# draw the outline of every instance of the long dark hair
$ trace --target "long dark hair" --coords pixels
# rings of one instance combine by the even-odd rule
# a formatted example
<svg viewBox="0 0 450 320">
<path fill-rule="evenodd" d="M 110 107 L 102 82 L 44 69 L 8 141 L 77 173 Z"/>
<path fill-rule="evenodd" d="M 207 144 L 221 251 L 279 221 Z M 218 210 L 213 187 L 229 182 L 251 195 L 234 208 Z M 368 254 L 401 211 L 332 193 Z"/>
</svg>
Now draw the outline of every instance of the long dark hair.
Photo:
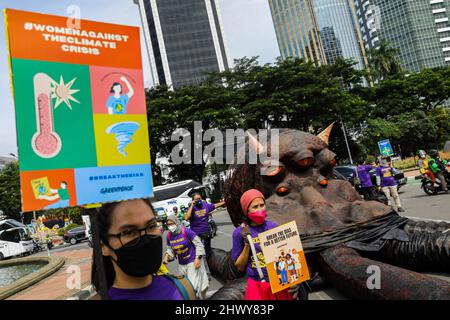
<svg viewBox="0 0 450 320">
<path fill-rule="evenodd" d="M 115 93 L 114 88 L 116 85 L 120 85 L 121 86 L 121 90 L 120 93 L 121 95 L 123 91 L 121 83 L 117 82 L 114 82 L 111 87 L 110 92 L 111 93 Z"/>
<path fill-rule="evenodd" d="M 98 228 L 100 240 L 103 244 L 108 245 L 108 235 L 112 220 L 112 216 L 115 209 L 121 202 L 114 202 L 112 203 L 105 204 L 96 212 L 97 218 Z M 106 279 L 106 283 L 108 290 L 114 282 L 115 276 L 115 272 L 110 256 L 102 256 L 103 263 L 104 269 L 104 275 Z M 100 289 L 100 276 L 97 272 L 97 268 L 95 256 L 94 252 L 92 261 L 93 261 L 91 273 L 91 281 L 98 292 Z M 143 201 L 151 208 L 153 213 L 156 213 L 149 199 L 140 199 Z"/>
</svg>

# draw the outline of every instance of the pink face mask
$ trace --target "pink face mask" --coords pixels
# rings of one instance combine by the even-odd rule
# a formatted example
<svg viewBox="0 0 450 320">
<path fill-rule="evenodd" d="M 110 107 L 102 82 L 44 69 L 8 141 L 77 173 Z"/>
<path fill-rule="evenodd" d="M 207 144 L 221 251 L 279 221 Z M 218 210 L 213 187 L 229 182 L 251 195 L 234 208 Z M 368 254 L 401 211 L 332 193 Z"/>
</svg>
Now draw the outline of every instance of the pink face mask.
<svg viewBox="0 0 450 320">
<path fill-rule="evenodd" d="M 266 210 L 259 210 L 248 214 L 249 219 L 256 223 L 257 224 L 261 224 L 265 221 L 266 217 Z"/>
</svg>

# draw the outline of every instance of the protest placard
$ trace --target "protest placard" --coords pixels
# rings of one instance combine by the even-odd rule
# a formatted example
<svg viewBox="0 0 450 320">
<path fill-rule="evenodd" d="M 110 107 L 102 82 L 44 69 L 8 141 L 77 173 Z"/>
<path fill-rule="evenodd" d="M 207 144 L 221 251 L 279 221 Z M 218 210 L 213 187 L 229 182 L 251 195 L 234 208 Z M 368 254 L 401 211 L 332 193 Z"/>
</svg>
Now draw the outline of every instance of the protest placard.
<svg viewBox="0 0 450 320">
<path fill-rule="evenodd" d="M 259 234 L 260 245 L 263 252 L 272 292 L 275 293 L 310 279 L 310 277 L 305 256 L 295 221 L 293 221 Z"/>
<path fill-rule="evenodd" d="M 81 20 L 78 27 L 68 26 L 68 18 L 64 17 L 7 9 L 5 15 L 16 121 L 22 200 L 22 211 L 44 210 L 148 197 L 152 196 L 152 177 L 144 85 L 143 78 L 139 28 L 135 27 Z"/>
</svg>

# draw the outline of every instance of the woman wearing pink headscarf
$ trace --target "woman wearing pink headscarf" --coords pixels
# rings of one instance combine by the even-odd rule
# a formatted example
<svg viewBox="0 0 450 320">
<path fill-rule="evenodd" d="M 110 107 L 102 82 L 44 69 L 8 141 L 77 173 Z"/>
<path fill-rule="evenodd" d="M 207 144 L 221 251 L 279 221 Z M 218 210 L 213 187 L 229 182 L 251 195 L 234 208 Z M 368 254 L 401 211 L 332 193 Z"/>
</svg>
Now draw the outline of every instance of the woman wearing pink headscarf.
<svg viewBox="0 0 450 320">
<path fill-rule="evenodd" d="M 274 294 L 272 294 L 264 258 L 260 245 L 258 235 L 263 232 L 279 226 L 276 223 L 266 220 L 266 214 L 265 197 L 261 192 L 255 189 L 250 189 L 243 194 L 240 200 L 241 206 L 245 217 L 244 223 L 233 231 L 233 245 L 231 255 L 236 267 L 241 271 L 245 270 L 248 277 L 247 288 L 245 295 L 245 300 L 292 300 L 292 295 L 287 289 Z M 251 235 L 255 248 L 258 259 L 257 263 L 260 265 L 265 281 L 260 278 L 251 250 L 247 235 Z"/>
</svg>

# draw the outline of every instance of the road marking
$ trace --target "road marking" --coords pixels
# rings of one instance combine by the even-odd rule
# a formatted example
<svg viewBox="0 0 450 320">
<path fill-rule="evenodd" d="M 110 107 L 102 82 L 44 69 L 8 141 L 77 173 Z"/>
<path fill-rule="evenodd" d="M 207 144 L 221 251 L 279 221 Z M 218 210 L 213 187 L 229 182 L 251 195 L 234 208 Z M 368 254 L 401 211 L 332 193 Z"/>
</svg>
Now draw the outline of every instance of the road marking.
<svg viewBox="0 0 450 320">
<path fill-rule="evenodd" d="M 441 219 L 441 220 L 434 219 L 420 218 L 418 217 L 404 216 L 413 220 L 417 220 L 437 222 L 443 222 L 450 223 L 450 221 Z M 449 230 L 444 231 L 446 232 Z"/>
</svg>

